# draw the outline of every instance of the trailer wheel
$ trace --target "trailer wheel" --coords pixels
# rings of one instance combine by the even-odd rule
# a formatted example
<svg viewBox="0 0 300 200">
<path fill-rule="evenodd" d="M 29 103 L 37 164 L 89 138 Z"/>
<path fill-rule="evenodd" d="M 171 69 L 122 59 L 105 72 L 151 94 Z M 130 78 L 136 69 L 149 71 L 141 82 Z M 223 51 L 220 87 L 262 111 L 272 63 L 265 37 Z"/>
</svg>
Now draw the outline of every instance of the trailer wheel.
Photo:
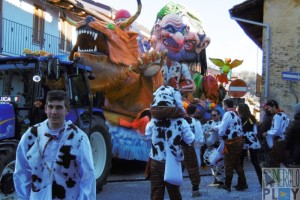
<svg viewBox="0 0 300 200">
<path fill-rule="evenodd" d="M 0 156 L 0 199 L 3 200 L 13 199 L 17 199 L 17 196 L 15 192 L 13 180 L 13 173 L 15 168 L 15 164 L 16 146 L 12 145 L 3 145 L 2 147 L 1 145 Z"/>
<path fill-rule="evenodd" d="M 89 137 L 91 145 L 95 171 L 97 188 L 97 192 L 101 191 L 104 184 L 105 184 L 106 180 L 109 175 L 111 167 L 112 155 L 112 147 L 111 136 L 108 131 L 107 127 L 105 124 L 105 122 L 101 117 L 97 116 L 93 116 L 92 128 Z"/>
</svg>

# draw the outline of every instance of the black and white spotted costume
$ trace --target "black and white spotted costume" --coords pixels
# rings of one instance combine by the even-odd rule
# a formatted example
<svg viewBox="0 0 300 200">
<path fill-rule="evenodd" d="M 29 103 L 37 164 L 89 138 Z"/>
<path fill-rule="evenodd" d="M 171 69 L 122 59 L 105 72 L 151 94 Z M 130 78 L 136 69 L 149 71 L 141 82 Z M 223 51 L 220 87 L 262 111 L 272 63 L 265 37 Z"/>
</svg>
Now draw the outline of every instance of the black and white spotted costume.
<svg viewBox="0 0 300 200">
<path fill-rule="evenodd" d="M 222 154 L 218 148 L 217 144 L 221 144 L 222 140 L 219 136 L 218 132 L 213 130 L 213 128 L 221 123 L 221 121 L 216 122 L 210 119 L 207 123 L 202 126 L 203 128 L 203 133 L 205 134 L 204 139 L 205 137 L 204 142 L 207 146 L 207 147 L 204 152 L 203 158 L 204 162 L 206 165 L 211 167 L 211 170 L 214 177 L 216 181 L 224 183 L 225 177 L 224 162 L 224 158 Z"/>
<path fill-rule="evenodd" d="M 243 149 L 260 149 L 261 147 L 261 145 L 257 137 L 257 126 L 250 118 L 246 119 L 243 119 L 242 117 L 243 129 L 243 140 L 244 144 L 243 145 Z"/>
<path fill-rule="evenodd" d="M 38 199 L 42 200 L 41 197 L 48 199 L 87 200 L 92 200 L 96 199 L 96 187 L 93 160 L 91 148 L 87 135 L 70 121 L 65 123 L 64 128 L 55 131 L 49 130 L 47 124 L 48 120 L 29 128 L 23 135 L 17 149 L 16 163 L 14 177 L 15 188 L 20 199 Z M 47 185 L 52 185 L 52 197 L 44 197 L 45 189 Z M 50 171 L 52 172 L 53 181 L 49 183 Z"/>
<path fill-rule="evenodd" d="M 157 161 L 165 161 L 166 157 L 165 145 L 168 145 L 172 152 L 176 157 L 178 161 L 183 161 L 183 154 L 182 150 L 180 146 L 182 139 L 186 144 L 190 144 L 194 141 L 195 137 L 191 130 L 189 125 L 184 118 L 173 118 L 157 119 L 152 116 L 151 120 L 147 125 L 145 134 L 147 138 L 151 137 L 152 141 L 152 146 L 150 154 L 151 158 Z M 178 107 L 178 94 L 180 95 L 177 90 L 170 86 L 160 86 L 154 94 L 154 99 L 151 107 L 157 107 L 155 106 L 164 107 Z"/>
<path fill-rule="evenodd" d="M 183 118 L 184 114 L 181 108 L 180 109 L 181 95 L 173 87 L 167 86 L 160 86 L 154 93 L 154 99 L 150 109 L 151 119 L 146 127 L 145 134 L 146 138 L 151 138 L 151 144 L 152 146 L 150 151 L 151 163 L 151 170 L 150 174 L 151 186 L 151 199 L 156 198 L 160 199 L 164 197 L 165 188 L 167 190 L 171 199 L 181 199 L 180 186 L 173 184 L 164 181 L 167 149 L 169 148 L 171 152 L 179 163 L 183 161 L 184 155 L 181 146 L 183 140 L 188 146 L 193 142 L 195 137 L 191 130 L 187 121 Z M 175 164 L 174 168 L 181 170 L 181 166 Z"/>
<path fill-rule="evenodd" d="M 173 61 L 171 66 L 169 68 L 166 63 L 162 68 L 162 73 L 165 85 L 166 84 L 168 84 L 170 80 L 170 79 L 175 78 L 177 84 L 178 83 L 179 83 L 181 79 L 189 80 L 193 80 L 192 79 L 188 66 L 185 64 L 174 61 Z"/>
<path fill-rule="evenodd" d="M 240 117 L 233 111 L 228 111 L 223 115 L 221 124 L 217 125 L 214 129 L 218 130 L 219 131 L 219 135 L 224 139 L 222 140 L 232 139 L 234 138 L 243 136 L 242 130 L 242 126 Z M 231 123 L 232 122 L 234 123 Z"/>
<path fill-rule="evenodd" d="M 283 112 L 277 112 L 273 117 L 271 128 L 271 129 L 267 131 L 267 137 L 266 137 L 269 147 L 272 148 L 274 139 L 275 139 L 278 141 L 283 141 L 285 138 L 285 131 L 289 124 L 289 119 L 287 115 Z"/>
</svg>

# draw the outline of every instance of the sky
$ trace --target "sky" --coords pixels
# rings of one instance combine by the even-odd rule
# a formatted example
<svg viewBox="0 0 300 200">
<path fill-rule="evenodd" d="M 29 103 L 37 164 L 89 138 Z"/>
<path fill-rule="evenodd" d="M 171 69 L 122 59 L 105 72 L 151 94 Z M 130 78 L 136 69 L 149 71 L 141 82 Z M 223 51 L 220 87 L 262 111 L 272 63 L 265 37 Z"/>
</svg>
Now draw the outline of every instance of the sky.
<svg viewBox="0 0 300 200">
<path fill-rule="evenodd" d="M 230 18 L 229 9 L 233 8 L 236 5 L 245 1 L 243 0 L 173 0 L 173 2 L 182 5 L 191 10 L 197 13 L 199 17 L 203 22 L 204 29 L 207 35 L 211 38 L 211 42 L 206 50 L 208 65 L 210 66 L 214 66 L 214 64 L 210 62 L 209 58 L 218 58 L 223 59 L 227 58 L 243 60 L 243 64 L 233 69 L 233 73 L 245 70 L 261 74 L 262 58 L 262 52 L 248 36 L 244 32 L 242 28 L 238 25 L 236 21 Z M 156 16 L 160 9 L 172 0 L 141 0 L 142 6 L 142 10 L 140 15 L 136 21 L 140 24 L 151 30 L 152 27 L 156 19 Z M 137 4 L 136 0 L 94 0 L 118 10 L 121 9 L 126 9 L 132 14 L 136 12 L 137 8 Z"/>
</svg>

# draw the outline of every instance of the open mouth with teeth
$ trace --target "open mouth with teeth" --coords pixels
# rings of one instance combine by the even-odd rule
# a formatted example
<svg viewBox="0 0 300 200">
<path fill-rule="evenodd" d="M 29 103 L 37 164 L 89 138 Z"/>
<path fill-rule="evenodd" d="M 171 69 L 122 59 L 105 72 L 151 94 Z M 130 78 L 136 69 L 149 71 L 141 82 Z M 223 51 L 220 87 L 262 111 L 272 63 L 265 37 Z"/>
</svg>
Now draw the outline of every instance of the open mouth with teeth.
<svg viewBox="0 0 300 200">
<path fill-rule="evenodd" d="M 166 47 L 167 49 L 172 51 L 176 52 L 180 51 L 181 48 L 177 42 L 176 44 L 176 41 L 172 38 L 165 38 L 164 40 L 163 38 L 163 43 Z"/>
<path fill-rule="evenodd" d="M 99 55 L 108 55 L 107 47 L 106 42 L 105 36 L 101 33 L 96 30 L 92 29 L 87 26 L 85 26 L 77 29 L 77 36 L 78 34 L 77 43 L 77 52 L 81 52 L 94 54 Z"/>
</svg>

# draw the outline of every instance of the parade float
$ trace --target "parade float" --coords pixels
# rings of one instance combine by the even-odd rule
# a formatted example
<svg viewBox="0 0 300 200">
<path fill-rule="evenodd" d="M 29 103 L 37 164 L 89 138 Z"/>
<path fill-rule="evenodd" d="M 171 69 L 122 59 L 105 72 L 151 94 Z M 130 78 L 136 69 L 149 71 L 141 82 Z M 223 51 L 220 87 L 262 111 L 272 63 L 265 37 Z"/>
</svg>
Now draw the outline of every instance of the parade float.
<svg viewBox="0 0 300 200">
<path fill-rule="evenodd" d="M 134 15 L 125 17 L 126 18 L 117 24 L 115 24 L 99 21 L 90 16 L 79 22 L 75 22 L 67 18 L 70 23 L 76 26 L 78 34 L 77 42 L 74 47 L 70 55 L 70 60 L 80 60 L 83 64 L 91 67 L 95 79 L 89 82 L 91 89 L 95 95 L 95 103 L 99 102 L 103 102 L 102 106 L 112 140 L 114 156 L 125 159 L 147 160 L 149 155 L 150 143 L 143 139 L 143 128 L 150 118 L 149 107 L 153 99 L 153 93 L 163 82 L 161 68 L 165 62 L 166 57 L 170 58 L 179 62 L 190 63 L 199 63 L 202 69 L 199 73 L 202 77 L 202 81 L 197 81 L 198 93 L 200 98 L 204 99 L 210 99 L 218 104 L 218 85 L 215 78 L 206 75 L 206 56 L 202 53 L 208 45 L 211 40 L 206 35 L 202 27 L 202 21 L 184 7 L 175 4 L 169 3 L 159 11 L 154 27 L 164 27 L 168 22 L 170 29 L 174 28 L 174 38 L 170 37 L 162 40 L 157 36 L 158 30 L 157 28 L 150 41 L 152 48 L 146 52 L 139 51 L 137 40 L 139 33 L 132 29 L 128 28 L 138 17 L 142 9 L 141 1 L 138 0 L 138 10 Z M 172 47 L 165 44 L 172 44 Z M 176 26 L 181 27 L 176 30 Z M 158 46 L 153 46 L 154 42 Z"/>
<path fill-rule="evenodd" d="M 35 123 L 35 113 L 39 109 L 34 106 L 34 100 L 38 100 L 42 91 L 41 89 L 44 77 L 50 85 L 65 89 L 70 95 L 71 105 L 74 110 L 69 117 L 77 125 L 89 134 L 93 153 L 97 183 L 97 191 L 101 190 L 109 174 L 112 157 L 130 160 L 148 161 L 151 142 L 144 139 L 145 126 L 151 117 L 149 107 L 153 99 L 153 92 L 163 84 L 163 79 L 161 69 L 165 62 L 166 58 L 187 65 L 193 77 L 192 84 L 194 93 L 188 95 L 188 103 L 198 101 L 199 111 L 208 118 L 211 110 L 218 107 L 225 95 L 220 95 L 220 90 L 216 77 L 207 74 L 207 67 L 205 49 L 210 44 L 210 39 L 205 33 L 200 18 L 193 12 L 179 4 L 169 3 L 158 12 L 149 42 L 144 40 L 138 30 L 131 29 L 131 25 L 138 17 L 142 9 L 141 1 L 137 0 L 138 10 L 132 16 L 126 12 L 120 12 L 119 21 L 114 23 L 99 20 L 90 15 L 80 21 L 71 20 L 66 12 L 62 12 L 69 23 L 76 27 L 77 33 L 77 42 L 74 46 L 69 56 L 70 61 L 62 61 L 58 55 L 53 55 L 43 51 L 33 52 L 28 49 L 23 50 L 26 56 L 3 58 L 0 64 L 8 68 L 2 67 L 1 70 L 18 70 L 12 73 L 16 78 L 10 80 L 12 85 L 16 83 L 16 87 L 27 91 L 15 91 L 31 99 L 27 107 L 16 107 L 12 102 L 0 104 L 9 110 L 5 119 L 11 119 L 11 127 L 16 127 L 7 129 L 6 124 L 2 123 L 1 128 L 11 131 L 10 135 L 14 135 L 14 142 L 9 141 L 9 147 L 4 147 L 10 152 L 1 165 L 1 181 L 10 181 L 5 194 L 13 194 L 14 190 L 11 180 L 14 168 L 14 161 L 15 149 L 21 134 L 31 125 Z M 20 121 L 20 112 L 29 114 L 31 119 Z M 19 84 L 26 84 L 31 87 L 19 87 Z M 1 138 L 7 146 L 8 138 Z M 4 84 L 9 88 L 11 84 Z M 0 97 L 4 100 L 9 97 Z"/>
</svg>

